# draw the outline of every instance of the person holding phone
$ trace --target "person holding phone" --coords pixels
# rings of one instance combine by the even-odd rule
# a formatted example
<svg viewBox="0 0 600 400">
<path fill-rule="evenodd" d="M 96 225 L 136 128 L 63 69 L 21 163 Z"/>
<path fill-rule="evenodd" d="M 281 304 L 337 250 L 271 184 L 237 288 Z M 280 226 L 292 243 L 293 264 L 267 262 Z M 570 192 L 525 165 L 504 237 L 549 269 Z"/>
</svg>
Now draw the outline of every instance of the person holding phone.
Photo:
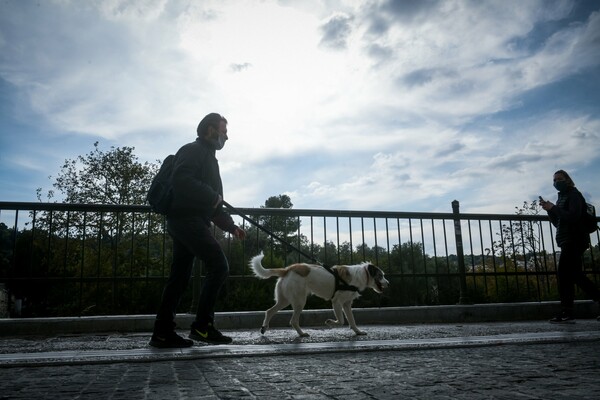
<svg viewBox="0 0 600 400">
<path fill-rule="evenodd" d="M 596 302 L 600 302 L 600 291 L 583 271 L 583 254 L 589 246 L 590 241 L 589 234 L 582 228 L 581 219 L 586 206 L 584 198 L 575 185 L 568 173 L 560 169 L 553 174 L 553 184 L 558 192 L 558 198 L 555 204 L 540 197 L 539 203 L 548 214 L 550 221 L 556 228 L 556 241 L 561 250 L 557 270 L 557 274 L 561 307 L 561 313 L 550 319 L 550 323 L 574 323 L 574 315 L 575 285 L 579 286 L 582 290 Z"/>
</svg>

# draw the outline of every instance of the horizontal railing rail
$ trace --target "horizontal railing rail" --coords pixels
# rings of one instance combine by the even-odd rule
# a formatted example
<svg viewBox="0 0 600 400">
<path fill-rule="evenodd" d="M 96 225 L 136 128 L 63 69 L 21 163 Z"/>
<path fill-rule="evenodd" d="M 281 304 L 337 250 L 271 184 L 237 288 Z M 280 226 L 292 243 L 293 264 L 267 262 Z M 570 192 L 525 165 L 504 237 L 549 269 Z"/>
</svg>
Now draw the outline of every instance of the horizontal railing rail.
<svg viewBox="0 0 600 400">
<path fill-rule="evenodd" d="M 559 250 L 554 243 L 554 231 L 546 215 L 460 213 L 458 202 L 453 202 L 450 213 L 249 208 L 236 208 L 237 212 L 252 219 L 303 252 L 326 264 L 351 264 L 370 261 L 382 267 L 391 283 L 391 290 L 380 296 L 367 291 L 357 302 L 357 306 L 390 306 L 556 300 L 558 296 L 555 274 Z M 57 316 L 154 313 L 170 268 L 171 244 L 164 216 L 154 214 L 146 205 L 113 205 L 16 202 L 0 202 L 0 316 Z M 230 265 L 230 277 L 219 300 L 222 311 L 261 310 L 271 306 L 274 282 L 256 280 L 247 265 L 250 258 L 262 251 L 265 255 L 264 264 L 269 267 L 283 266 L 292 262 L 309 261 L 292 248 L 280 243 L 239 216 L 232 216 L 248 233 L 246 241 L 240 241 L 214 227 L 214 233 L 221 243 Z M 584 258 L 584 270 L 597 284 L 600 280 L 599 235 L 595 232 Z M 186 292 L 181 311 L 194 308 L 202 276 L 202 262 L 196 262 L 193 283 Z M 306 307 L 325 307 L 323 300 L 312 298 Z"/>
</svg>

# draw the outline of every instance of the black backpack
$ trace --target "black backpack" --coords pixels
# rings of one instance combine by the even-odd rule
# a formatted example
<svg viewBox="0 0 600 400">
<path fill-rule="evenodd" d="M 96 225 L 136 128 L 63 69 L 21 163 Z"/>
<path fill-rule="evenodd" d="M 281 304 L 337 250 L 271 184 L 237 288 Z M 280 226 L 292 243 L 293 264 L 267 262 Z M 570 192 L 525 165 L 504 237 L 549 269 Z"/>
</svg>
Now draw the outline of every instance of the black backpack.
<svg viewBox="0 0 600 400">
<path fill-rule="evenodd" d="M 171 204 L 173 195 L 172 190 L 172 173 L 175 160 L 175 155 L 169 155 L 164 160 L 157 174 L 153 179 L 147 194 L 147 202 L 150 204 L 152 211 L 161 214 L 167 214 Z"/>
<path fill-rule="evenodd" d="M 592 233 L 598 230 L 596 213 L 595 208 L 592 204 L 585 202 L 586 207 L 583 212 L 582 221 L 582 225 L 586 233 Z"/>
</svg>

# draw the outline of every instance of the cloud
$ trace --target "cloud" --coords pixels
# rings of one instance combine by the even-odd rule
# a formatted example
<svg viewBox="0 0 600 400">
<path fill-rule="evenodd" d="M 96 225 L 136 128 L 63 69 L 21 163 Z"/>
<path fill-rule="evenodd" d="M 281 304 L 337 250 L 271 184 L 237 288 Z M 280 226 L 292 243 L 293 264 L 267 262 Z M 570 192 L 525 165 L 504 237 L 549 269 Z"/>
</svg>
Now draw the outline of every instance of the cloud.
<svg viewBox="0 0 600 400">
<path fill-rule="evenodd" d="M 248 69 L 253 65 L 250 63 L 244 62 L 246 63 L 237 63 L 231 64 L 231 66 L 230 67 L 233 72 L 242 72 Z"/>
<path fill-rule="evenodd" d="M 320 44 L 328 48 L 337 49 L 345 49 L 347 46 L 347 42 L 349 37 L 352 32 L 352 25 L 353 17 L 346 15 L 334 15 L 320 27 L 323 35 Z"/>
<path fill-rule="evenodd" d="M 268 196 L 289 192 L 296 207 L 437 210 L 445 210 L 455 197 L 471 210 L 509 212 L 530 194 L 547 194 L 545 172 L 563 168 L 579 172 L 578 182 L 593 182 L 592 166 L 598 166 L 598 78 L 600 18 L 592 3 L 552 1 L 510 1 L 501 3 L 453 1 L 305 1 L 116 1 L 5 2 L 0 5 L 0 78 L 9 83 L 11 101 L 39 134 L 17 134 L 1 143 L 18 152 L 38 146 L 54 150 L 55 158 L 86 153 L 95 139 L 107 146 L 134 146 L 143 161 L 161 159 L 195 137 L 195 128 L 202 115 L 216 110 L 229 118 L 230 141 L 219 157 L 228 199 L 242 206 L 261 205 Z M 20 159 L 0 156 L 3 170 L 35 171 L 28 167 L 44 167 L 44 162 L 20 155 Z M 598 183 L 589 183 L 591 196 L 600 196 Z M 16 112 L 3 110 L 2 119 L 18 119 Z"/>
</svg>

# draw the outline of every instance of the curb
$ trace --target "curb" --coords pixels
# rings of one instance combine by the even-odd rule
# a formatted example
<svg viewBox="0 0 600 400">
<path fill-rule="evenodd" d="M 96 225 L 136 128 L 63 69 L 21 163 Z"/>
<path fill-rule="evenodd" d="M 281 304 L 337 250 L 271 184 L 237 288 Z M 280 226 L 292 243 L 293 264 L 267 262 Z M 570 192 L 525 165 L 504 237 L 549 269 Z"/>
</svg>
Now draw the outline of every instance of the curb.
<svg viewBox="0 0 600 400">
<path fill-rule="evenodd" d="M 560 309 L 560 302 L 528 302 L 524 303 L 508 303 L 461 305 L 423 306 L 379 308 L 354 308 L 354 315 L 358 325 L 371 325 L 375 324 L 390 325 L 413 323 L 458 323 L 481 322 L 531 321 L 548 319 Z M 61 334 L 103 333 L 110 332 L 152 332 L 155 315 L 124 315 L 117 316 L 66 317 L 46 318 L 0 319 L 0 337 L 19 336 L 47 336 Z M 264 316 L 264 311 L 249 311 L 247 312 L 224 312 L 215 314 L 215 324 L 221 329 L 253 329 L 261 327 Z M 304 310 L 301 315 L 301 326 L 322 326 L 325 320 L 333 317 L 333 310 Z M 596 318 L 597 308 L 592 300 L 576 301 L 575 312 L 578 318 Z M 283 310 L 276 314 L 271 321 L 270 327 L 287 327 L 292 314 L 292 310 Z M 177 314 L 176 321 L 178 326 L 185 329 L 194 321 L 194 314 Z"/>
<path fill-rule="evenodd" d="M 229 358 L 276 356 L 387 351 L 407 351 L 483 347 L 505 345 L 523 345 L 593 342 L 600 340 L 600 332 L 573 332 L 567 335 L 562 332 L 550 332 L 546 333 L 507 334 L 484 336 L 390 340 L 346 342 L 308 343 L 256 345 L 237 345 L 203 346 L 181 349 L 159 349 L 145 348 L 128 350 L 74 351 L 39 353 L 28 353 L 0 355 L 0 368 L 13 368 L 55 366 L 108 364 L 123 363 L 143 363 L 159 361 L 170 361 Z"/>
</svg>

